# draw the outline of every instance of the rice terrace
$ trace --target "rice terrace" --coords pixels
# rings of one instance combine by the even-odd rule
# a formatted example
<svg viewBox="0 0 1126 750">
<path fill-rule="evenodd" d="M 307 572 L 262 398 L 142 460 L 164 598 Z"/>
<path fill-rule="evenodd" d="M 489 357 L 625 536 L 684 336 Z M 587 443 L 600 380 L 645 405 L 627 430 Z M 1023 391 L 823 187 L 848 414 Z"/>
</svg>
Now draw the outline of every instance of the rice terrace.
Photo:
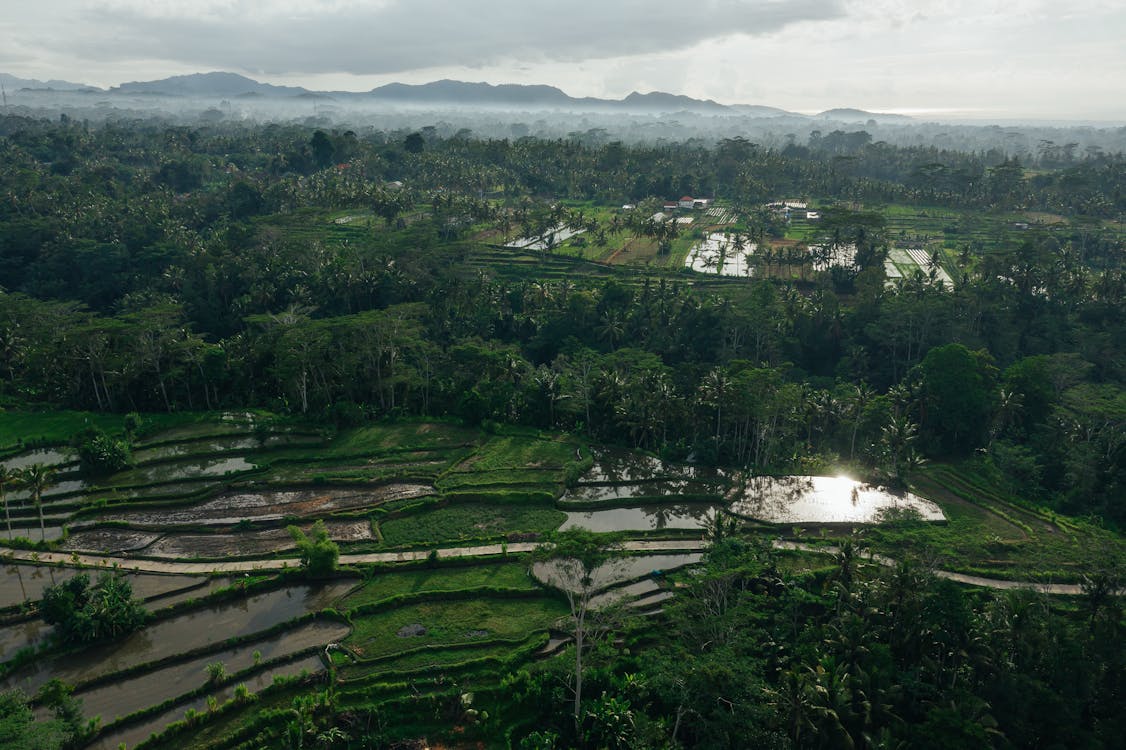
<svg viewBox="0 0 1126 750">
<path fill-rule="evenodd" d="M 549 86 L 442 81 L 327 92 L 217 72 L 100 87 L 0 76 L 0 750 L 893 750 L 1117 749 L 1126 727 L 1126 128 L 1101 122 L 948 120 L 855 109 L 801 111 L 658 92 L 578 97 Z M 506 55 L 605 35 L 604 19 L 579 27 L 584 5 L 523 4 L 517 17 L 557 19 L 490 43 L 489 2 L 447 11 L 390 1 L 320 4 L 293 14 L 320 57 L 411 53 L 436 65 L 471 48 Z M 669 61 L 710 30 L 755 20 L 754 50 L 809 5 L 743 2 L 717 16 L 653 4 L 613 40 L 616 55 L 659 26 Z M 844 58 L 802 76 L 815 53 L 853 37 L 840 33 L 792 47 L 785 76 L 747 65 L 745 78 L 798 96 L 839 89 Z M 166 2 L 159 8 L 91 11 L 51 35 L 117 18 L 105 46 L 124 45 L 131 22 L 190 35 L 196 6 Z M 208 47 L 238 55 L 272 50 L 275 8 L 254 6 L 256 44 L 216 35 Z M 415 34 L 347 22 L 317 26 L 338 7 L 427 24 Z M 706 75 L 710 86 L 745 85 L 718 63 L 689 60 L 671 78 Z M 999 45 L 1037 14 L 1015 10 L 989 36 Z M 206 11 L 209 25 L 247 9 L 237 1 Z M 1094 18 L 1112 11 L 1097 4 L 1074 15 L 1119 41 Z"/>
<path fill-rule="evenodd" d="M 34 693 L 51 679 L 66 682 L 94 729 L 89 747 L 230 747 L 275 725 L 277 713 L 312 685 L 332 685 L 338 707 L 379 706 L 414 715 L 421 699 L 470 693 L 481 710 L 507 698 L 498 678 L 517 667 L 535 671 L 567 656 L 568 605 L 558 591 L 576 584 L 528 556 L 555 529 L 577 526 L 613 533 L 625 556 L 595 576 L 594 607 L 626 602 L 637 620 L 657 622 L 685 567 L 697 563 L 709 539 L 728 524 L 774 545 L 790 575 L 820 575 L 852 531 L 870 524 L 880 531 L 867 539 L 875 564 L 893 564 L 905 533 L 951 550 L 942 574 L 964 574 L 978 586 L 1080 593 L 1071 570 L 1079 549 L 1109 543 L 1104 532 L 985 491 L 954 467 L 937 467 L 922 474 L 913 495 L 886 501 L 908 515 L 855 514 L 858 483 L 836 478 L 765 478 L 662 462 L 643 454 L 596 447 L 568 435 L 513 428 L 487 432 L 446 422 L 404 421 L 337 432 L 260 412 L 145 417 L 133 437 L 135 465 L 95 481 L 81 481 L 76 453 L 45 435 L 32 450 L 8 443 L 6 469 L 36 463 L 54 469 L 56 484 L 41 495 L 46 534 L 26 494 L 11 492 L 2 608 L 3 685 Z M 36 604 L 47 587 L 108 571 L 126 578 L 148 612 L 142 629 L 127 639 L 76 651 L 41 623 Z M 311 534 L 316 527 L 339 547 L 339 568 L 311 579 L 286 524 Z M 72 412 L 61 416 L 77 430 L 96 417 Z M 3 433 L 27 415 L 0 416 Z M 646 640 L 651 629 L 640 623 L 629 637 Z M 815 506 L 812 516 L 778 509 Z"/>
</svg>

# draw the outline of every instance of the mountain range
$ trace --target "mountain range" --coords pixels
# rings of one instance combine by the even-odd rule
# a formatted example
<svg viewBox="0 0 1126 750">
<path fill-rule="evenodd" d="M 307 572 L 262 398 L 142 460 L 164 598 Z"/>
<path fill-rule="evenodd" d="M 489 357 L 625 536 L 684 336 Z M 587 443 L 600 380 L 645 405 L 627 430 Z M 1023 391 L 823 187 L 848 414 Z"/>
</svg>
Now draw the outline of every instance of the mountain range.
<svg viewBox="0 0 1126 750">
<path fill-rule="evenodd" d="M 64 81 L 39 81 L 0 74 L 0 81 L 9 92 L 86 91 L 107 95 L 141 95 L 202 98 L 317 98 L 348 102 L 384 103 L 407 107 L 439 105 L 478 108 L 556 109 L 634 113 L 661 113 L 684 112 L 699 114 L 756 117 L 785 117 L 806 118 L 810 116 L 777 108 L 759 105 L 724 105 L 714 101 L 660 92 L 632 93 L 622 99 L 608 99 L 570 96 L 558 88 L 546 85 L 494 84 L 442 80 L 424 84 L 391 83 L 366 92 L 314 91 L 303 88 L 262 83 L 236 73 L 212 72 L 175 76 L 158 80 L 127 82 L 106 90 Z M 907 121 L 912 118 L 901 115 L 866 112 L 858 109 L 834 109 L 812 116 L 846 122 L 874 120 L 881 122 Z"/>
</svg>

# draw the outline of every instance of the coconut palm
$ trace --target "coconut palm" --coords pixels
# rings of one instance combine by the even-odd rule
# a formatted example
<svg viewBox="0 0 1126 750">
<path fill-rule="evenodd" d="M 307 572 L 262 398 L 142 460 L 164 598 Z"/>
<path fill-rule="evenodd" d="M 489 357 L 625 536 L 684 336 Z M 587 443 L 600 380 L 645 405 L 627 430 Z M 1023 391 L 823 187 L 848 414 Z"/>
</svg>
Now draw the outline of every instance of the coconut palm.
<svg viewBox="0 0 1126 750">
<path fill-rule="evenodd" d="M 41 502 L 42 494 L 55 483 L 56 469 L 37 463 L 24 468 L 21 473 L 23 484 L 30 490 L 34 504 L 38 513 L 41 527 L 41 539 L 45 541 L 45 524 Z"/>
<path fill-rule="evenodd" d="M 0 466 L 0 504 L 4 506 L 5 518 L 7 525 L 9 539 L 12 539 L 12 530 L 9 507 L 6 497 L 6 490 L 7 488 L 16 486 L 21 483 L 21 476 L 19 471 L 4 466 Z"/>
</svg>

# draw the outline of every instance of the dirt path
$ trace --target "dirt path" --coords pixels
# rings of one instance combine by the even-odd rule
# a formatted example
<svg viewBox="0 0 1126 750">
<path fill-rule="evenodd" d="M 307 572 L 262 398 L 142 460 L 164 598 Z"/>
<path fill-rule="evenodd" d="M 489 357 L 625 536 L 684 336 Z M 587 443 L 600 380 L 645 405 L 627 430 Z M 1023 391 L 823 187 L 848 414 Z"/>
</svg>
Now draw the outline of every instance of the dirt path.
<svg viewBox="0 0 1126 750">
<path fill-rule="evenodd" d="M 1061 595 L 1079 595 L 1083 593 L 1079 584 L 1061 584 L 995 579 L 936 569 L 934 573 L 937 577 L 969 585 L 998 590 L 1029 589 L 1043 593 Z M 826 554 L 837 554 L 841 549 L 834 546 L 816 546 L 794 542 L 775 540 L 773 544 L 774 548 Z M 862 557 L 883 566 L 890 567 L 897 565 L 897 561 L 886 556 L 873 553 L 864 553 Z"/>
<path fill-rule="evenodd" d="M 123 570 L 141 572 L 188 575 L 215 573 L 247 573 L 261 571 L 274 571 L 296 566 L 297 560 L 245 560 L 210 562 L 185 562 L 131 559 L 127 557 L 12 550 L 2 556 L 5 562 L 39 562 L 100 568 L 119 566 Z M 1080 585 L 994 579 L 936 569 L 935 576 L 969 585 L 998 590 L 1026 588 L 1044 593 L 1062 595 L 1078 595 L 1082 593 Z M 526 542 L 437 549 L 438 557 L 443 559 L 531 552 L 537 547 L 537 543 Z M 341 554 L 340 563 L 346 565 L 424 561 L 430 556 L 430 550 L 411 550 L 407 551 L 352 554 Z M 701 539 L 680 539 L 676 540 L 632 540 L 622 544 L 626 550 L 637 552 L 697 551 L 707 548 L 708 543 Z M 823 554 L 836 554 L 840 548 L 832 546 L 819 546 L 776 540 L 773 548 Z M 896 564 L 896 560 L 877 554 L 867 554 L 866 559 L 888 567 Z"/>
</svg>

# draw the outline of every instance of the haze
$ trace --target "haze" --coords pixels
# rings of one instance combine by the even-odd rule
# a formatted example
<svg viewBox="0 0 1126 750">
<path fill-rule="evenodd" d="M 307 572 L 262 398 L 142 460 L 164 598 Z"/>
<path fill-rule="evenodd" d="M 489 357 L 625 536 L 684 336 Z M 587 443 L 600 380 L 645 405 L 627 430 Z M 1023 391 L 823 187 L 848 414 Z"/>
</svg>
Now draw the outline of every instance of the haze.
<svg viewBox="0 0 1126 750">
<path fill-rule="evenodd" d="M 392 81 L 415 83 L 447 78 L 505 83 L 542 83 L 558 86 L 574 96 L 622 97 L 632 91 L 664 91 L 730 103 L 766 104 L 807 113 L 840 106 L 952 119 L 1030 119 L 1126 121 L 1126 4 L 1112 0 L 1073 2 L 974 0 L 706 0 L 689 4 L 619 1 L 479 0 L 473 3 L 444 0 L 52 0 L 24 6 L 0 20 L 0 70 L 25 78 L 70 80 L 100 86 L 208 70 L 230 70 L 272 83 L 322 90 L 365 90 Z"/>
</svg>

